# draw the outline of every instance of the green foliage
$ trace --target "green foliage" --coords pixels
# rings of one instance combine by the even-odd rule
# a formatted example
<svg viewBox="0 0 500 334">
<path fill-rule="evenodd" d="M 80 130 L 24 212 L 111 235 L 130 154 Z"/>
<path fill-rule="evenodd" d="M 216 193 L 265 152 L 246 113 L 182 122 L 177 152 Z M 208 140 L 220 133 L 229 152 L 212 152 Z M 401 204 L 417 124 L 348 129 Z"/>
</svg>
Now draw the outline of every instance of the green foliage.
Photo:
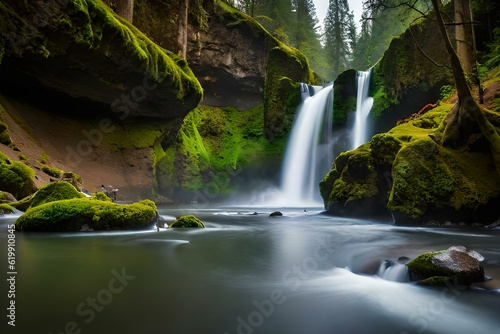
<svg viewBox="0 0 500 334">
<path fill-rule="evenodd" d="M 60 178 L 63 172 L 63 171 L 57 168 L 44 165 L 44 166 L 41 167 L 41 170 L 48 175 L 56 178 Z"/>
<path fill-rule="evenodd" d="M 47 203 L 30 209 L 15 222 L 16 230 L 25 231 L 42 231 L 46 232 L 55 231 L 76 231 L 80 230 L 82 225 L 87 224 L 94 230 L 113 230 L 134 229 L 147 227 L 153 223 L 157 212 L 156 207 L 153 208 L 150 202 L 146 200 L 130 204 L 118 204 L 110 202 L 101 201 L 84 198 L 76 199 L 64 200 Z"/>
<path fill-rule="evenodd" d="M 171 223 L 170 227 L 175 228 L 204 228 L 205 226 L 202 221 L 193 215 L 183 215 L 178 218 Z"/>
<path fill-rule="evenodd" d="M 440 99 L 443 100 L 444 100 L 450 97 L 455 94 L 456 90 L 455 87 L 454 87 L 450 85 L 443 85 L 440 89 Z"/>
<path fill-rule="evenodd" d="M 498 27 L 494 29 L 494 39 L 488 46 L 489 52 L 485 55 L 484 59 L 485 63 L 484 64 L 487 69 L 491 70 L 499 66 L 500 66 L 500 27 Z"/>
</svg>

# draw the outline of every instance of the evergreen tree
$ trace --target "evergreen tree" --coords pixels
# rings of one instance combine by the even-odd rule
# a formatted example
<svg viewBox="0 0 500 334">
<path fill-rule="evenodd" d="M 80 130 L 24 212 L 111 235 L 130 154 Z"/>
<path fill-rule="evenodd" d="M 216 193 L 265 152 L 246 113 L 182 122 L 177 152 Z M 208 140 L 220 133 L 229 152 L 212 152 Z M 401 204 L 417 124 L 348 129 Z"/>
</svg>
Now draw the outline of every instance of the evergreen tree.
<svg viewBox="0 0 500 334">
<path fill-rule="evenodd" d="M 324 39 L 326 55 L 331 69 L 328 74 L 330 78 L 335 79 L 338 74 L 350 68 L 353 52 L 352 47 L 355 43 L 355 34 L 354 15 L 350 10 L 347 0 L 330 0 L 327 14 L 324 21 L 325 31 Z"/>
</svg>

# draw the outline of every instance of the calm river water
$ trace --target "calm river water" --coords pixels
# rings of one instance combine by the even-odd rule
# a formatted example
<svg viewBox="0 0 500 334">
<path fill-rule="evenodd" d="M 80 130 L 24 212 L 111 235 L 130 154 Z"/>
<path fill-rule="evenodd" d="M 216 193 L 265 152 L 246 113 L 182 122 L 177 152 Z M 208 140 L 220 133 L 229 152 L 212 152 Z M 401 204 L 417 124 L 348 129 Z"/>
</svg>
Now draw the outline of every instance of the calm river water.
<svg viewBox="0 0 500 334">
<path fill-rule="evenodd" d="M 500 231 L 491 231 L 480 228 L 419 228 L 397 227 L 385 222 L 339 218 L 321 215 L 319 208 L 283 209 L 284 217 L 268 217 L 271 208 L 221 208 L 211 209 L 161 209 L 159 213 L 169 220 L 180 214 L 193 213 L 204 221 L 208 228 L 186 230 L 172 229 L 131 232 L 69 233 L 41 234 L 16 232 L 16 327 L 6 326 L 7 286 L 2 278 L 2 328 L 8 328 L 7 333 L 104 333 L 148 334 L 152 333 L 199 334 L 270 333 L 274 334 L 437 333 L 499 333 L 500 322 Z M 395 260 L 402 256 L 413 258 L 423 252 L 447 248 L 453 245 L 463 245 L 484 255 L 485 274 L 494 278 L 475 289 L 429 288 L 383 279 L 374 274 L 383 260 Z M 7 225 L 16 219 L 0 218 L 1 247 L 6 248 Z M 2 250 L 1 269 L 5 276 L 8 271 L 6 251 Z"/>
</svg>

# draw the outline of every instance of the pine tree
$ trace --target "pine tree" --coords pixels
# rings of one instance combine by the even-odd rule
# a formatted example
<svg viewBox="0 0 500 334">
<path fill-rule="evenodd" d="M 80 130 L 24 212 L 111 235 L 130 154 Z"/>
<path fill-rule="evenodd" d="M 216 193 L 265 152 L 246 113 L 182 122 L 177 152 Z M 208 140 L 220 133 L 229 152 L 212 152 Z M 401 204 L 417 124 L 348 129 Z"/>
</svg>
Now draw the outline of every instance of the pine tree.
<svg viewBox="0 0 500 334">
<path fill-rule="evenodd" d="M 355 27 L 353 34 L 354 20 L 354 15 L 350 10 L 347 0 L 330 0 L 327 14 L 324 21 L 325 31 L 325 35 L 324 39 L 325 47 L 331 68 L 329 75 L 333 80 L 339 73 L 344 71 L 350 67 L 352 59 L 352 47 L 356 41 L 355 40 Z"/>
</svg>

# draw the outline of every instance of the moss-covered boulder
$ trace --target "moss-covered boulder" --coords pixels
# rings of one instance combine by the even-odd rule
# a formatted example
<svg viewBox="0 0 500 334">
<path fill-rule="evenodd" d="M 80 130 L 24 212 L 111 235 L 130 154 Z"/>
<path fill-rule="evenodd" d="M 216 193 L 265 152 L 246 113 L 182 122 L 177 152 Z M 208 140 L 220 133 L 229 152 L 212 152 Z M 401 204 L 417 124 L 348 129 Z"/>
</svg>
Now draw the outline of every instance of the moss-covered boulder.
<svg viewBox="0 0 500 334">
<path fill-rule="evenodd" d="M 204 228 L 205 226 L 203 222 L 199 219 L 193 215 L 183 215 L 178 218 L 172 222 L 169 226 L 173 228 Z"/>
<path fill-rule="evenodd" d="M 382 190 L 385 182 L 382 177 L 378 174 L 368 145 L 364 145 L 356 150 L 348 151 L 340 154 L 337 158 L 334 164 L 334 168 L 330 171 L 320 183 L 320 191 L 321 195 L 325 200 L 325 207 L 329 213 L 344 216 L 355 216 L 357 217 L 378 216 L 387 212 L 383 209 L 384 203 L 384 194 Z"/>
<path fill-rule="evenodd" d="M 340 154 L 334 164 L 334 168 L 328 173 L 320 184 L 321 193 L 328 213 L 352 216 L 392 213 L 396 223 L 403 224 L 419 224 L 431 222 L 442 224 L 449 222 L 470 224 L 475 223 L 490 223 L 498 218 L 495 208 L 499 203 L 500 189 L 500 178 L 497 174 L 490 154 L 478 140 L 475 150 L 463 151 L 442 147 L 436 144 L 429 136 L 439 125 L 453 105 L 443 104 L 416 119 L 398 126 L 385 133 L 374 136 L 369 142 L 355 150 Z M 488 114 L 489 119 L 495 124 L 495 115 Z"/>
<path fill-rule="evenodd" d="M 0 215 L 8 214 L 14 212 L 14 208 L 8 204 L 6 203 L 0 203 Z"/>
<path fill-rule="evenodd" d="M 79 99 L 83 103 L 93 103 L 92 110 L 110 110 L 122 119 L 130 115 L 169 118 L 181 117 L 198 104 L 202 95 L 202 88 L 184 59 L 158 46 L 126 20 L 115 14 L 100 0 L 86 0 L 39 2 L 21 2 L 14 0 L 5 0 L 0 7 L 0 62 L 0 83 L 7 87 L 17 88 L 29 92 L 43 89 L 52 92 L 57 92 Z"/>
<path fill-rule="evenodd" d="M 14 206 L 18 209 L 22 211 L 26 211 L 30 208 L 38 206 L 50 202 L 77 198 L 81 198 L 85 197 L 82 193 L 77 190 L 73 185 L 65 181 L 60 181 L 56 182 L 51 182 L 47 184 L 42 187 L 32 195 L 27 197 L 20 201 L 12 204 Z"/>
<path fill-rule="evenodd" d="M 58 231 L 80 231 L 83 225 L 88 225 L 88 228 L 95 230 L 116 230 L 139 229 L 147 227 L 154 224 L 157 210 L 156 206 L 151 200 L 145 200 L 130 204 L 121 204 L 86 198 L 80 198 L 78 199 L 62 200 L 43 204 L 29 209 L 22 216 L 18 218 L 15 224 L 16 230 L 21 231 L 55 232 Z"/>
<path fill-rule="evenodd" d="M 16 198 L 23 198 L 32 194 L 37 190 L 34 180 L 35 173 L 34 170 L 22 162 L 17 161 L 13 162 L 4 154 L 0 152 L 0 190 L 10 193 Z"/>
<path fill-rule="evenodd" d="M 409 268 L 410 280 L 415 281 L 423 285 L 440 285 L 451 284 L 469 285 L 476 282 L 480 282 L 484 280 L 484 269 L 479 263 L 485 259 L 477 252 L 468 250 L 463 246 L 453 246 L 445 250 L 430 252 L 419 255 L 418 257 L 406 264 Z"/>
<path fill-rule="evenodd" d="M 0 203 L 8 203 L 15 202 L 17 201 L 15 197 L 11 194 L 7 192 L 1 191 L 0 192 Z"/>
</svg>

